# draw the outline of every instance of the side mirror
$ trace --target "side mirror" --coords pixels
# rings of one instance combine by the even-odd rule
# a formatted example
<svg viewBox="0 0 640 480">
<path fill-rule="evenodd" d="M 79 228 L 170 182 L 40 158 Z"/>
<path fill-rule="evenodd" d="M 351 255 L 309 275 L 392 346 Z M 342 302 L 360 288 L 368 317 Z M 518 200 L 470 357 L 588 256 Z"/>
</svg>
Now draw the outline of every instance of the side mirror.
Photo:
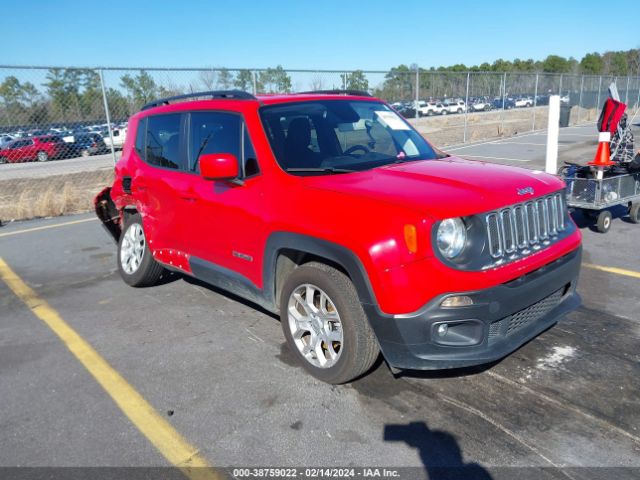
<svg viewBox="0 0 640 480">
<path fill-rule="evenodd" d="M 200 176 L 207 180 L 231 180 L 236 179 L 239 175 L 238 159 L 235 155 L 227 153 L 217 153 L 215 154 L 202 154 L 199 158 Z"/>
</svg>

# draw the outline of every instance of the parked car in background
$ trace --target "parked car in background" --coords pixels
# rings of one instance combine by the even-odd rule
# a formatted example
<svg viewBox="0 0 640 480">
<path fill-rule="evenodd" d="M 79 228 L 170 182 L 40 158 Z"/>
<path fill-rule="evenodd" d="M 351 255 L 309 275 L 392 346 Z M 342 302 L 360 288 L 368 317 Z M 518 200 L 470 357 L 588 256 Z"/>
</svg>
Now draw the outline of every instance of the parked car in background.
<svg viewBox="0 0 640 480">
<path fill-rule="evenodd" d="M 467 108 L 465 102 L 461 100 L 453 101 L 455 100 L 447 100 L 442 103 L 443 108 L 441 112 L 442 115 L 445 115 L 449 113 L 462 113 L 466 112 Z"/>
<path fill-rule="evenodd" d="M 4 146 L 0 151 L 0 164 L 7 163 L 15 163 L 33 161 L 38 161 L 43 162 L 55 158 L 59 158 L 64 152 L 64 143 L 60 137 L 50 135 L 48 136 L 36 136 L 28 138 L 18 139 Z"/>
<path fill-rule="evenodd" d="M 113 136 L 113 145 L 114 149 L 122 149 L 126 138 L 126 134 L 127 130 L 125 126 L 125 128 L 114 128 L 111 133 Z M 111 146 L 111 139 L 108 129 L 100 132 L 102 136 L 104 142 L 109 149 Z"/>
<path fill-rule="evenodd" d="M 549 95 L 539 95 L 535 97 L 536 99 L 535 103 L 537 107 L 538 106 L 544 106 L 549 104 Z"/>
<path fill-rule="evenodd" d="M 513 98 L 508 97 L 503 99 L 502 97 L 496 97 L 493 101 L 492 103 L 493 109 L 498 110 L 502 110 L 504 105 L 504 110 L 509 110 L 515 108 L 515 102 Z"/>
<path fill-rule="evenodd" d="M 528 107 L 532 107 L 534 103 L 532 98 L 528 97 L 519 97 L 514 100 L 514 103 L 515 107 L 521 108 Z"/>
<path fill-rule="evenodd" d="M 396 110 L 405 118 L 407 118 L 411 119 L 416 117 L 416 109 L 411 106 L 406 106 L 406 105 Z"/>
<path fill-rule="evenodd" d="M 97 133 L 87 133 L 85 134 L 81 134 L 75 135 L 75 141 L 67 146 L 70 150 L 69 156 L 88 156 L 106 153 L 108 153 L 109 149 L 101 135 Z"/>
<path fill-rule="evenodd" d="M 436 102 L 426 102 L 419 110 L 419 116 L 425 116 L 440 115 L 444 108 L 442 103 Z"/>
<path fill-rule="evenodd" d="M 10 143 L 15 140 L 12 136 L 7 135 L 3 135 L 1 136 L 0 137 L 0 148 L 2 148 L 6 145 Z"/>
<path fill-rule="evenodd" d="M 474 112 L 483 111 L 488 111 L 492 109 L 493 108 L 491 103 L 488 98 L 477 98 L 471 103 L 469 107 L 470 111 L 476 111 Z"/>
</svg>

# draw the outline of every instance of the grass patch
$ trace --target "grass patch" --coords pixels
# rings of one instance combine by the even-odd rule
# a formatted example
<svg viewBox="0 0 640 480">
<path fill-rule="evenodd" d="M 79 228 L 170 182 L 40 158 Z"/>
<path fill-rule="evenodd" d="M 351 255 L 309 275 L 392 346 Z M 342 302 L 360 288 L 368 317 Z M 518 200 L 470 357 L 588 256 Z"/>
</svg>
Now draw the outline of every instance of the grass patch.
<svg viewBox="0 0 640 480">
<path fill-rule="evenodd" d="M 93 199 L 98 192 L 113 183 L 113 169 L 50 176 L 43 178 L 24 178 L 0 181 L 0 220 L 4 222 L 42 217 L 49 217 L 86 212 L 93 209 Z"/>
</svg>

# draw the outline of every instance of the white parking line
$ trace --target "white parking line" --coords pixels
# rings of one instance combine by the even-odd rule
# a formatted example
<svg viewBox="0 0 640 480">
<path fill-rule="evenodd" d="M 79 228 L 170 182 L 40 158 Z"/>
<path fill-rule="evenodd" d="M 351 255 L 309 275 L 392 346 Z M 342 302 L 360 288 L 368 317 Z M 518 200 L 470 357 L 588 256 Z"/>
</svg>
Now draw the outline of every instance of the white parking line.
<svg viewBox="0 0 640 480">
<path fill-rule="evenodd" d="M 522 162 L 526 162 L 535 161 L 535 159 L 529 159 L 531 160 L 524 159 L 508 158 L 504 157 L 486 156 L 474 155 L 468 154 L 464 154 L 463 158 L 466 157 L 484 159 L 502 160 L 509 161 Z"/>
<path fill-rule="evenodd" d="M 537 146 L 546 147 L 546 143 L 530 143 L 526 142 L 500 141 L 490 143 L 493 145 L 518 145 Z M 568 147 L 572 145 L 570 145 L 559 145 L 559 147 Z"/>
</svg>

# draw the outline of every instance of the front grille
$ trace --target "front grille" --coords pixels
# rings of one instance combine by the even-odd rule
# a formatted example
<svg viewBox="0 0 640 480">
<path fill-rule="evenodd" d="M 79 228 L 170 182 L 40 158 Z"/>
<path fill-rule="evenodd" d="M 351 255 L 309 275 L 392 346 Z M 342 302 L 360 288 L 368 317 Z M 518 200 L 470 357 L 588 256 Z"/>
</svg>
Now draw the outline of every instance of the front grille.
<svg viewBox="0 0 640 480">
<path fill-rule="evenodd" d="M 560 302 L 567 288 L 565 286 L 534 304 L 500 320 L 495 321 L 490 324 L 488 338 L 490 344 L 499 338 L 507 337 L 542 318 L 557 306 Z"/>
<path fill-rule="evenodd" d="M 489 252 L 493 260 L 511 259 L 528 254 L 553 242 L 566 227 L 565 222 L 565 206 L 562 192 L 558 192 L 535 200 L 514 205 L 486 215 L 487 237 Z"/>
</svg>

